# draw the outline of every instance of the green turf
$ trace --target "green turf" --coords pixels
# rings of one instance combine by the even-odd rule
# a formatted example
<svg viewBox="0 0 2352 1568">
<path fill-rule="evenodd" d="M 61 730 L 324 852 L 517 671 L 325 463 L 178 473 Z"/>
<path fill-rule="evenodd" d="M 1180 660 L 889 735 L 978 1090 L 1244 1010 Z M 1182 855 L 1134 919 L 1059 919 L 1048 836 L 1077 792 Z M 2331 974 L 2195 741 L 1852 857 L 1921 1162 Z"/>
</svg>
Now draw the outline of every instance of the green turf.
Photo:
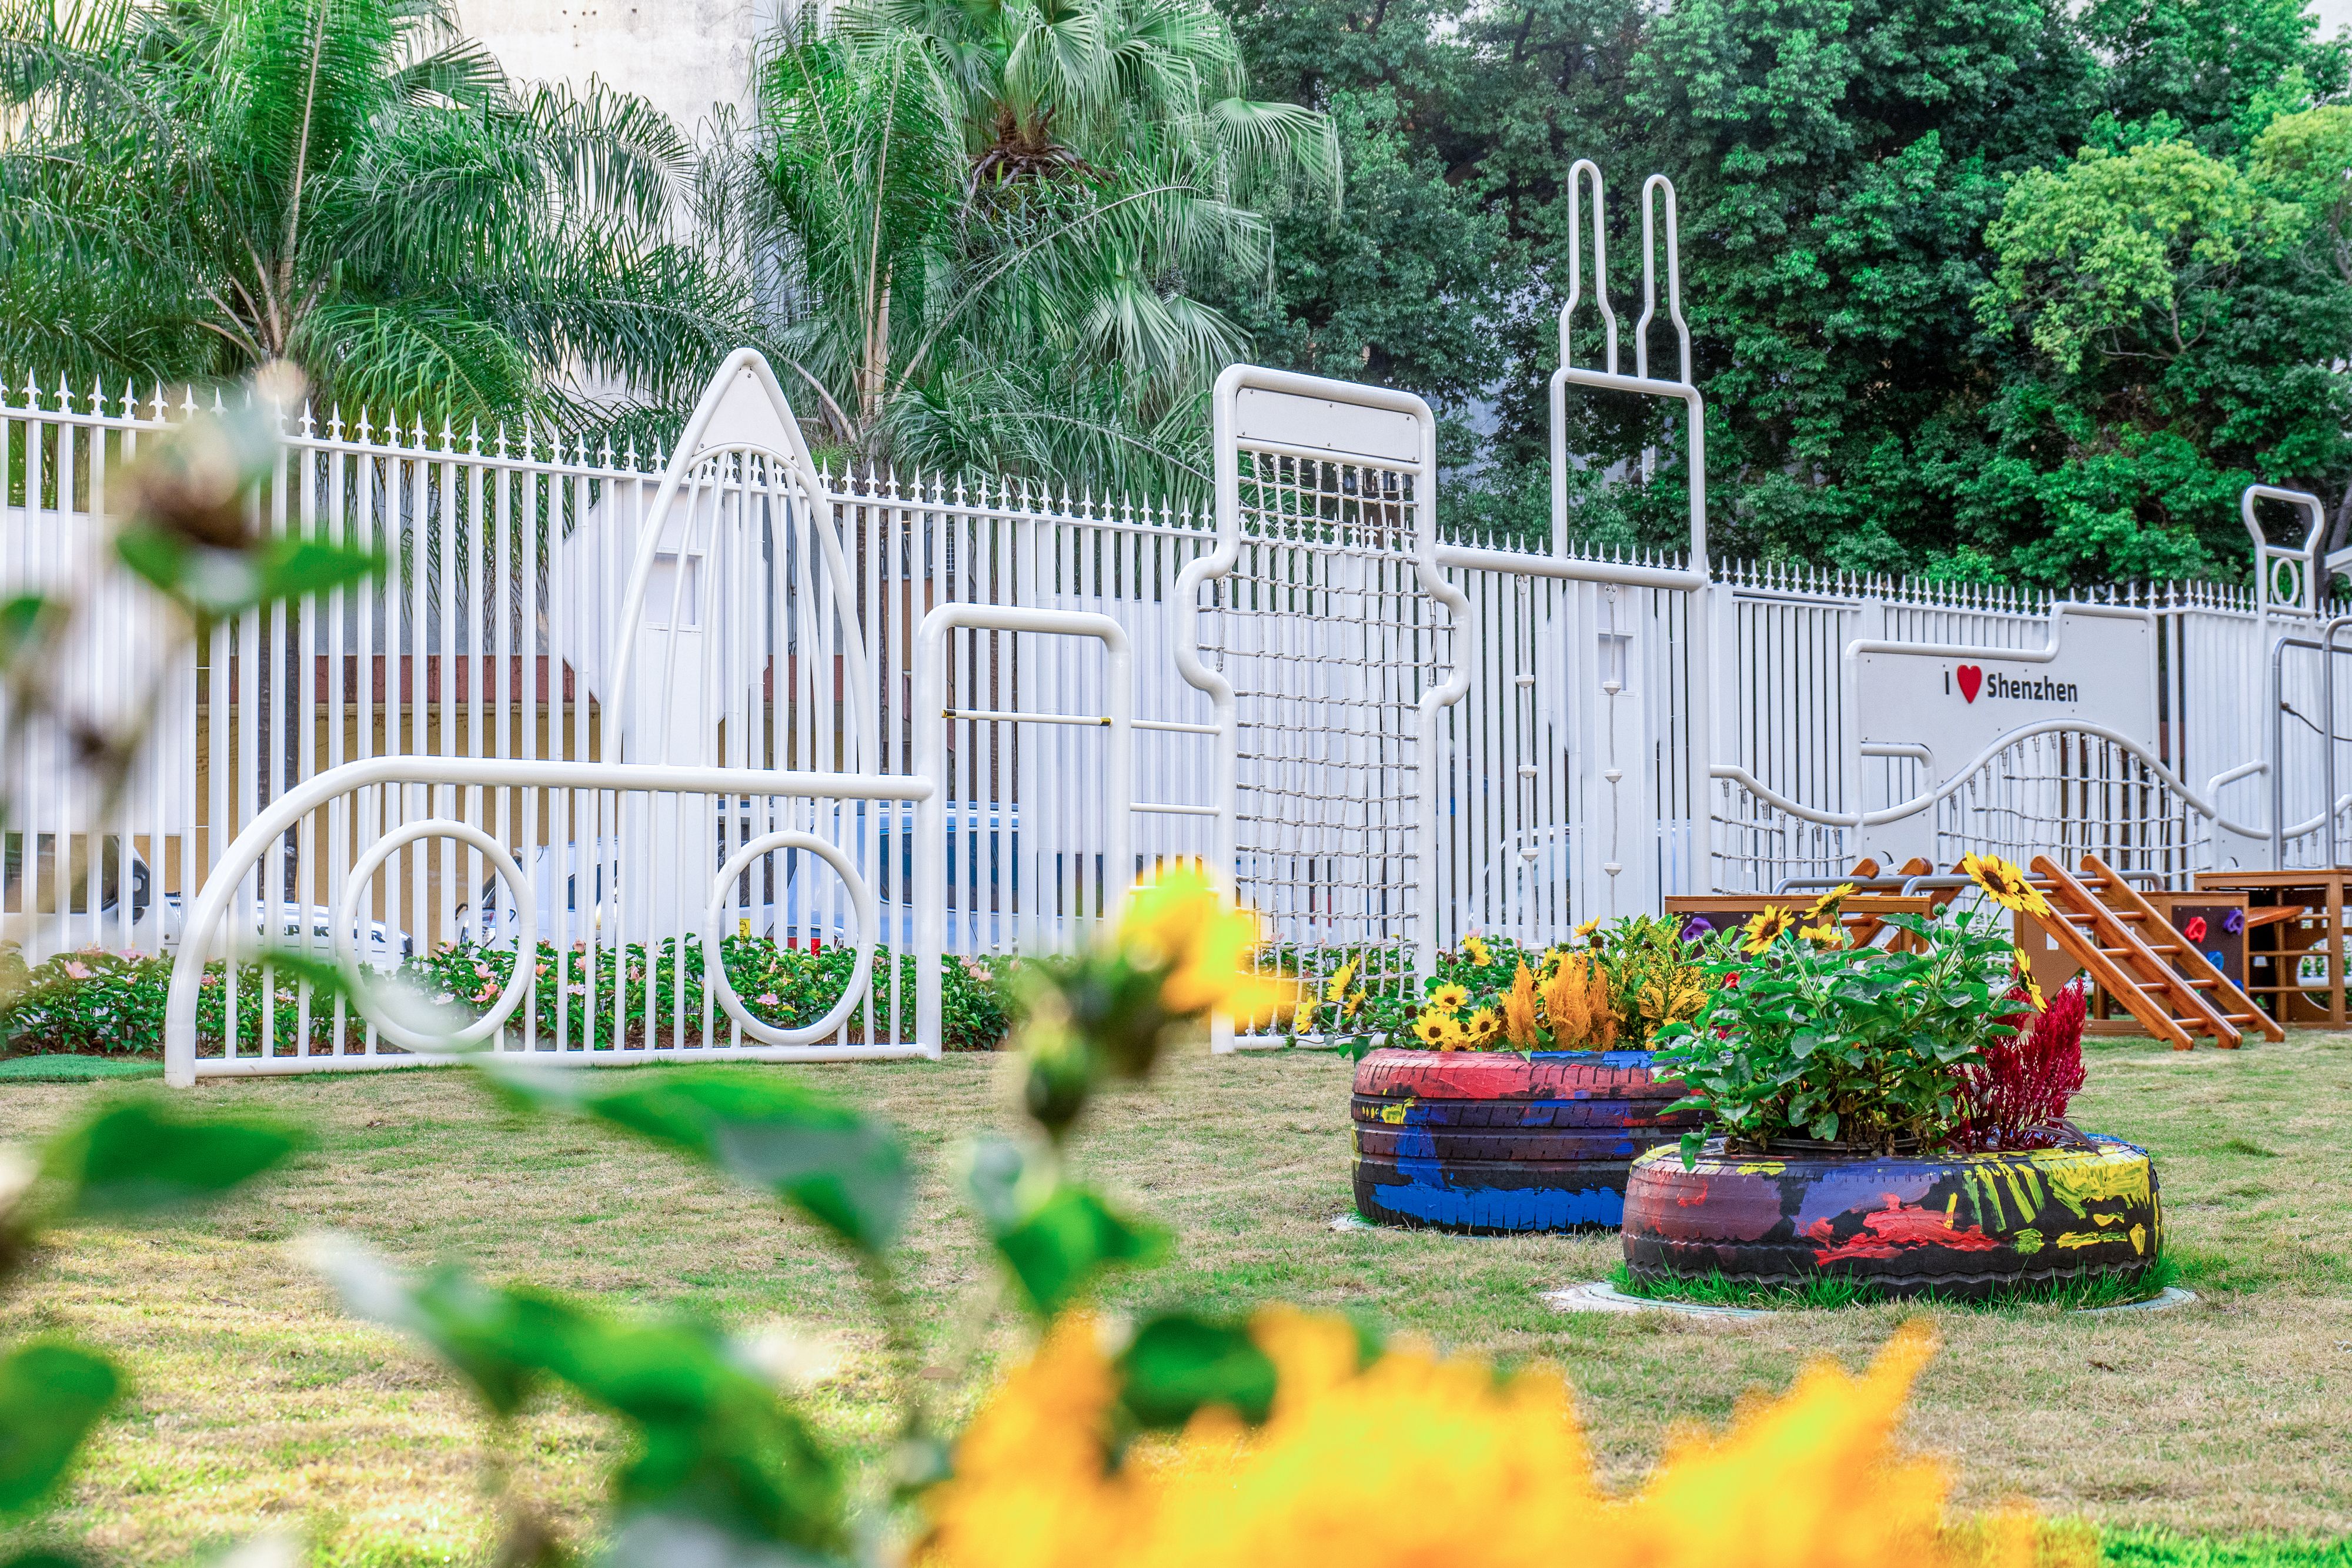
<svg viewBox="0 0 2352 1568">
<path fill-rule="evenodd" d="M 2102 1533 L 2102 1557 L 2108 1568 L 2352 1568 L 2352 1537 L 2333 1539 L 2264 1536 L 2222 1539 L 2182 1535 L 2164 1529 L 2109 1531 Z"/>
<path fill-rule="evenodd" d="M 160 1058 L 151 1055 L 129 1056 L 101 1056 L 69 1054 L 24 1056 L 0 1059 L 0 1081 L 28 1082 L 76 1082 L 98 1080 L 116 1080 L 162 1077 L 163 1070 Z"/>
<path fill-rule="evenodd" d="M 1761 1285 L 1727 1279 L 1719 1272 L 1668 1282 L 1638 1281 L 1621 1261 L 1609 1276 L 1610 1282 L 1623 1294 L 1643 1299 L 1769 1310 L 1828 1310 L 1878 1303 L 1888 1298 L 1868 1281 L 1843 1276 L 1820 1275 L 1799 1287 Z M 2158 1259 L 2146 1271 L 2132 1280 L 2105 1276 L 2020 1288 L 1979 1300 L 1951 1300 L 1936 1293 L 1906 1299 L 1965 1311 L 1993 1312 L 2027 1305 L 2053 1305 L 2077 1310 L 2092 1310 L 2150 1300 L 2179 1281 L 2180 1269 L 2169 1256 Z"/>
</svg>

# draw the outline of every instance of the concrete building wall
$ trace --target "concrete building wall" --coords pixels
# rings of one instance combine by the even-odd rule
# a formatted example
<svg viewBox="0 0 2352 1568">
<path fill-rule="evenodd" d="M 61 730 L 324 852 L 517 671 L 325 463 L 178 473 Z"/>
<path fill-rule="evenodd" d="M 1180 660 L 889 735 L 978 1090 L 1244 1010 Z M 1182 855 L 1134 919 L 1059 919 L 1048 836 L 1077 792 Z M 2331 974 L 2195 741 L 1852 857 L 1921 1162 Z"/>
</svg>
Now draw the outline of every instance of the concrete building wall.
<svg viewBox="0 0 2352 1568">
<path fill-rule="evenodd" d="M 488 47 L 511 77 L 520 81 L 565 80 L 582 88 L 592 75 L 615 87 L 644 95 L 692 135 L 719 102 L 744 111 L 750 98 L 750 72 L 755 40 L 774 13 L 772 0 L 457 0 L 461 28 Z"/>
</svg>

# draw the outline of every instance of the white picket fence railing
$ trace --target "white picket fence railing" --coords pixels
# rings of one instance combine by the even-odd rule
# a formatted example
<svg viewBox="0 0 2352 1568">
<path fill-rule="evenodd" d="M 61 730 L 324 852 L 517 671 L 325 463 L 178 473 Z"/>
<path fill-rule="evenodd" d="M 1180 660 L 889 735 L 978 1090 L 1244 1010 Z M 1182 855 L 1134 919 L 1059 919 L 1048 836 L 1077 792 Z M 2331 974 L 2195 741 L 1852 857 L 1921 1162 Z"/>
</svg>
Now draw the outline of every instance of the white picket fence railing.
<svg viewBox="0 0 2352 1568">
<path fill-rule="evenodd" d="M 1919 764 L 1904 755 L 1856 757 L 1843 651 L 1859 639 L 2034 649 L 2054 601 L 1984 587 L 1727 565 L 1696 578 L 1683 563 L 1423 537 L 1444 519 L 1433 469 L 1262 438 L 1223 568 L 1216 517 L 1003 486 L 816 470 L 778 392 L 745 402 L 748 369 L 733 361 L 705 401 L 726 437 L 690 464 L 403 429 L 309 409 L 287 412 L 285 468 L 255 506 L 256 528 L 371 545 L 389 564 L 380 580 L 253 612 L 175 649 L 159 601 L 108 565 L 109 487 L 141 442 L 194 410 L 194 400 L 21 392 L 0 407 L 7 462 L 0 590 L 65 594 L 80 606 L 60 681 L 68 706 L 110 723 L 153 697 L 153 721 L 119 800 L 93 800 L 70 732 L 33 725 L 11 747 L 5 916 L 30 951 L 357 944 L 378 965 L 459 941 L 507 951 L 530 936 L 593 954 L 702 936 L 720 862 L 738 857 L 722 930 L 829 946 L 862 931 L 903 956 L 935 915 L 946 950 L 974 956 L 1065 943 L 1099 915 L 1139 862 L 1224 853 L 1286 942 L 1434 950 L 1475 928 L 1549 941 L 1588 915 L 1639 912 L 1666 890 L 1759 887 L 1845 868 L 1862 814 L 1916 793 Z M 2319 612 L 2189 583 L 2075 595 L 2144 609 L 2155 624 L 2160 730 L 2153 748 L 2074 729 L 2020 737 L 1935 801 L 1937 854 L 2095 851 L 2126 867 L 2180 877 L 2267 835 L 2278 789 L 2284 864 L 2328 856 L 2328 752 L 2352 735 L 2352 694 L 2325 681 Z M 688 1019 L 683 994 L 561 1009 L 553 1050 L 626 1055 L 666 1007 L 672 1048 L 763 1050 L 713 988 Z M 253 1041 L 215 1022 L 205 1061 L 400 1060 L 397 1044 L 299 989 Z M 937 702 L 918 702 L 925 615 L 945 605 L 1101 617 L 1131 658 L 1133 821 L 1111 789 L 1112 667 L 1098 642 L 977 613 L 935 630 Z M 893 966 L 856 1022 L 792 1049 L 900 1050 L 922 1034 Z M 737 784 L 595 784 L 573 769 L 617 764 L 725 771 Z M 1238 692 L 1231 717 L 1183 669 L 1194 648 Z M 359 764 L 366 779 L 296 810 L 313 781 Z M 917 861 L 942 836 L 939 897 L 918 894 Z M 353 867 L 395 836 L 362 894 L 349 894 Z M 1457 679 L 1456 698 L 1424 709 L 1431 681 Z"/>
</svg>

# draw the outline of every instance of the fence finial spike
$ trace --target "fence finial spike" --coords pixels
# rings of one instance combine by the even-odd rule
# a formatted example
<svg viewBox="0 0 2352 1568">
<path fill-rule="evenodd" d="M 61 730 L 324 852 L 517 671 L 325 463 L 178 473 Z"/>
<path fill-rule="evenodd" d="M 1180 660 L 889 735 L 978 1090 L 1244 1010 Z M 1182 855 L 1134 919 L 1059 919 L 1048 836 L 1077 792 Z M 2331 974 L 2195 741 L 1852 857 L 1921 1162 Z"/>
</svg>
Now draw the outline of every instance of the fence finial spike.
<svg viewBox="0 0 2352 1568">
<path fill-rule="evenodd" d="M 316 425 L 311 400 L 306 395 L 303 401 L 299 427 L 299 435 L 306 440 L 315 438 Z"/>
</svg>

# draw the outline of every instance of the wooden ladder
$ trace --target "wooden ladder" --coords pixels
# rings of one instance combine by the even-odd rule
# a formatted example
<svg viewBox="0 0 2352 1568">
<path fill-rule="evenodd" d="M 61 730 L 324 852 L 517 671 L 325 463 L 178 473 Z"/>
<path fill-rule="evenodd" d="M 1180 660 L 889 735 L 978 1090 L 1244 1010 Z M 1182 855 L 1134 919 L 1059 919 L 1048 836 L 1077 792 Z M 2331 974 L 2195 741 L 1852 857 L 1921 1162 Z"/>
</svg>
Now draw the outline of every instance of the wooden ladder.
<svg viewBox="0 0 2352 1568">
<path fill-rule="evenodd" d="M 2035 856 L 2031 868 L 2053 911 L 2043 924 L 2057 945 L 2154 1036 L 2170 1042 L 2175 1050 L 2191 1050 L 2198 1036 L 2210 1036 L 2224 1049 L 2236 1049 L 2242 1041 L 2238 1027 L 2206 998 L 2204 987 L 2193 985 L 2171 963 L 2189 946 L 2166 925 L 2157 934 L 2152 909 L 2146 919 L 2126 919 L 2089 887 L 2045 856 Z M 2102 865 L 2098 874 L 2102 886 L 2122 886 Z M 2140 926 L 2168 939 L 2151 942 L 2143 936 Z"/>
<path fill-rule="evenodd" d="M 2274 1043 L 2284 1039 L 2284 1029 L 2253 1002 L 2195 944 L 2177 935 L 2169 921 L 2143 895 L 2097 857 L 2085 852 L 2080 863 L 2083 883 L 2121 920 L 2146 933 L 2160 934 L 2167 942 L 2178 945 L 2178 952 L 2170 955 L 2172 965 L 2188 985 L 2202 993 L 2215 1013 L 2242 1031 L 2250 1024 Z"/>
</svg>

